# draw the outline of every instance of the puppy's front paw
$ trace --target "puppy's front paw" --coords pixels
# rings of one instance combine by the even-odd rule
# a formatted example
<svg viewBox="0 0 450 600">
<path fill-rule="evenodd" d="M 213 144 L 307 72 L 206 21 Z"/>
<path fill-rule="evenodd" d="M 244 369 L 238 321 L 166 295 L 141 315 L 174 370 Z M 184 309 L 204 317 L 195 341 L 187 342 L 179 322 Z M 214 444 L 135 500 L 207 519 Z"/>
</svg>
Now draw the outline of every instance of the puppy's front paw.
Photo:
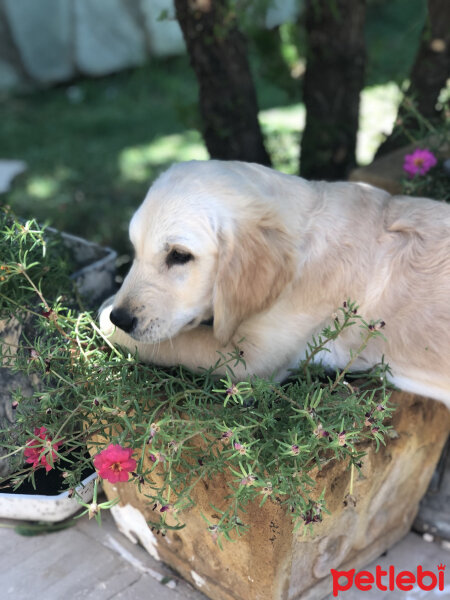
<svg viewBox="0 0 450 600">
<path fill-rule="evenodd" d="M 112 344 L 120 346 L 133 354 L 139 349 L 140 344 L 133 339 L 127 334 L 112 323 L 110 319 L 110 315 L 113 308 L 115 296 L 112 296 L 103 303 L 99 310 L 99 323 L 101 332 Z"/>
<path fill-rule="evenodd" d="M 111 297 L 104 301 L 99 310 L 99 323 L 101 332 L 107 337 L 110 338 L 114 334 L 115 328 L 114 324 L 110 321 L 110 314 L 112 310 L 115 296 L 111 296 Z"/>
</svg>

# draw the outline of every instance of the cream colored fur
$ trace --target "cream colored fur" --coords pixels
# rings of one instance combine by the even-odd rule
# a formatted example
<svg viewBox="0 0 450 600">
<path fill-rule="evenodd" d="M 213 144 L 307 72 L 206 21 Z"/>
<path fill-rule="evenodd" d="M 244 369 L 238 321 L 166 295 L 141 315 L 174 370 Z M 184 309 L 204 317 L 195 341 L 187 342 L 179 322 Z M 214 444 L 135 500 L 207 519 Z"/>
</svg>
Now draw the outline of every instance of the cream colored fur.
<svg viewBox="0 0 450 600">
<path fill-rule="evenodd" d="M 450 206 L 430 199 L 395 196 L 365 184 L 310 182 L 254 164 L 215 161 L 176 163 L 155 181 L 130 224 L 130 237 L 135 249 L 135 261 L 119 292 L 101 312 L 101 326 L 114 342 L 139 353 L 142 360 L 162 365 L 183 364 L 192 369 L 211 366 L 218 358 L 218 351 L 225 353 L 241 348 L 246 365 L 237 365 L 234 376 L 239 380 L 254 374 L 282 378 L 301 361 L 310 337 L 330 323 L 336 310 L 349 298 L 358 302 L 360 314 L 367 320 L 385 320 L 384 339 L 374 338 L 352 368 L 367 368 L 385 357 L 393 372 L 393 383 L 406 390 L 426 395 L 450 404 Z M 353 326 L 320 357 L 330 367 L 344 367 L 351 351 L 361 344 L 361 329 Z M 113 327 L 109 319 L 112 303 L 136 316 L 137 324 L 130 336 Z M 173 248 L 193 254 L 194 259 L 183 265 L 166 266 L 166 256 Z M 214 315 L 214 327 L 200 324 Z"/>
</svg>

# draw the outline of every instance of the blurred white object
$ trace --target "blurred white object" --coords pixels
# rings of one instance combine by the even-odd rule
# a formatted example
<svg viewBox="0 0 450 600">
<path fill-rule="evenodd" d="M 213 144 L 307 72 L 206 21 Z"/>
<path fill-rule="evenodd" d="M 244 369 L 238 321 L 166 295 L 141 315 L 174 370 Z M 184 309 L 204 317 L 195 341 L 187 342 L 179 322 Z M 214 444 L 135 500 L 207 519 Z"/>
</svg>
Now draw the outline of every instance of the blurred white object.
<svg viewBox="0 0 450 600">
<path fill-rule="evenodd" d="M 271 29 L 280 25 L 286 22 L 295 22 L 301 10 L 303 2 L 299 2 L 298 0 L 275 0 L 268 5 L 265 21 L 265 25 L 267 29 Z"/>
<path fill-rule="evenodd" d="M 175 15 L 175 10 L 173 0 L 144 0 L 141 4 L 141 8 L 144 18 L 144 23 L 150 45 L 151 53 L 156 56 L 167 56 L 183 54 L 185 51 L 185 44 L 182 32 Z"/>
<path fill-rule="evenodd" d="M 18 160 L 12 160 L 0 159 L 0 193 L 5 193 L 10 189 L 10 185 L 13 179 L 19 174 L 23 172 L 28 168 L 25 162 Z"/>
</svg>

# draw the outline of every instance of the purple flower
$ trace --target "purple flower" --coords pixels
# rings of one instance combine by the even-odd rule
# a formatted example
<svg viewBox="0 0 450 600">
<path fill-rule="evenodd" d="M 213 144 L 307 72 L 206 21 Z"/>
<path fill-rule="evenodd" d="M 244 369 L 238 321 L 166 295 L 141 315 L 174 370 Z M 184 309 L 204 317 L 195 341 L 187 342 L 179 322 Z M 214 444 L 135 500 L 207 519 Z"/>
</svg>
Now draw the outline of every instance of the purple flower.
<svg viewBox="0 0 450 600">
<path fill-rule="evenodd" d="M 237 386 L 234 383 L 232 386 L 226 389 L 226 392 L 228 396 L 230 396 L 238 394 L 239 390 Z"/>
<path fill-rule="evenodd" d="M 155 454 L 151 453 L 149 454 L 149 458 L 152 462 L 157 463 L 155 462 L 160 462 L 164 463 L 166 458 L 165 455 L 162 454 L 158 452 Z"/>
<path fill-rule="evenodd" d="M 246 454 L 246 447 L 238 442 L 234 442 L 234 449 L 239 451 L 239 453 L 243 455 Z"/>
<path fill-rule="evenodd" d="M 338 434 L 338 442 L 339 446 L 346 446 L 346 431 L 344 430 Z"/>
<path fill-rule="evenodd" d="M 248 476 L 244 478 L 240 481 L 240 485 L 244 486 L 248 486 L 253 484 L 256 480 L 256 478 L 254 475 L 250 474 Z"/>
<path fill-rule="evenodd" d="M 403 168 L 410 178 L 411 178 L 418 174 L 422 175 L 426 174 L 429 170 L 437 164 L 437 160 L 433 153 L 427 149 L 417 149 L 411 154 L 405 155 Z"/>
</svg>

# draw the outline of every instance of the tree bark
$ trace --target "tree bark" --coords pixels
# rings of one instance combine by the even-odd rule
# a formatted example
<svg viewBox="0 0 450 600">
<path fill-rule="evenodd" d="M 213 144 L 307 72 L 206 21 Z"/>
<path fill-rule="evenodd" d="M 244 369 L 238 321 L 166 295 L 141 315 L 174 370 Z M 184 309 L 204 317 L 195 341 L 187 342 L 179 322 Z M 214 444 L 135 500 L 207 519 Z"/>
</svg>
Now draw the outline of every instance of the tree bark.
<svg viewBox="0 0 450 600">
<path fill-rule="evenodd" d="M 411 71 L 410 82 L 406 95 L 413 100 L 419 113 L 433 124 L 439 124 L 443 116 L 436 108 L 437 101 L 441 90 L 445 87 L 447 80 L 450 76 L 450 0 L 428 0 L 428 19 L 423 31 L 420 45 Z M 419 120 L 410 114 L 408 107 L 402 103 L 399 108 L 395 126 L 391 134 L 381 145 L 376 153 L 377 157 L 392 151 L 410 142 L 401 129 L 406 125 L 412 131 L 421 129 Z"/>
<path fill-rule="evenodd" d="M 301 145 L 300 174 L 307 178 L 332 180 L 345 178 L 350 170 L 356 163 L 355 155 L 359 116 L 360 92 L 364 84 L 365 58 L 364 26 L 365 20 L 365 0 L 326 0 L 322 2 L 307 0 L 305 16 L 308 46 L 307 63 L 304 80 L 304 91 L 303 96 L 306 109 L 306 122 Z"/>
<path fill-rule="evenodd" d="M 243 34 L 238 30 L 235 17 L 228 8 L 228 0 L 175 0 L 176 15 L 183 33 L 192 66 L 196 74 L 199 85 L 199 97 L 200 111 L 203 122 L 203 136 L 211 158 L 240 160 L 270 165 L 270 158 L 264 146 L 263 138 L 258 119 L 258 107 L 256 94 L 248 62 L 246 40 Z"/>
</svg>

